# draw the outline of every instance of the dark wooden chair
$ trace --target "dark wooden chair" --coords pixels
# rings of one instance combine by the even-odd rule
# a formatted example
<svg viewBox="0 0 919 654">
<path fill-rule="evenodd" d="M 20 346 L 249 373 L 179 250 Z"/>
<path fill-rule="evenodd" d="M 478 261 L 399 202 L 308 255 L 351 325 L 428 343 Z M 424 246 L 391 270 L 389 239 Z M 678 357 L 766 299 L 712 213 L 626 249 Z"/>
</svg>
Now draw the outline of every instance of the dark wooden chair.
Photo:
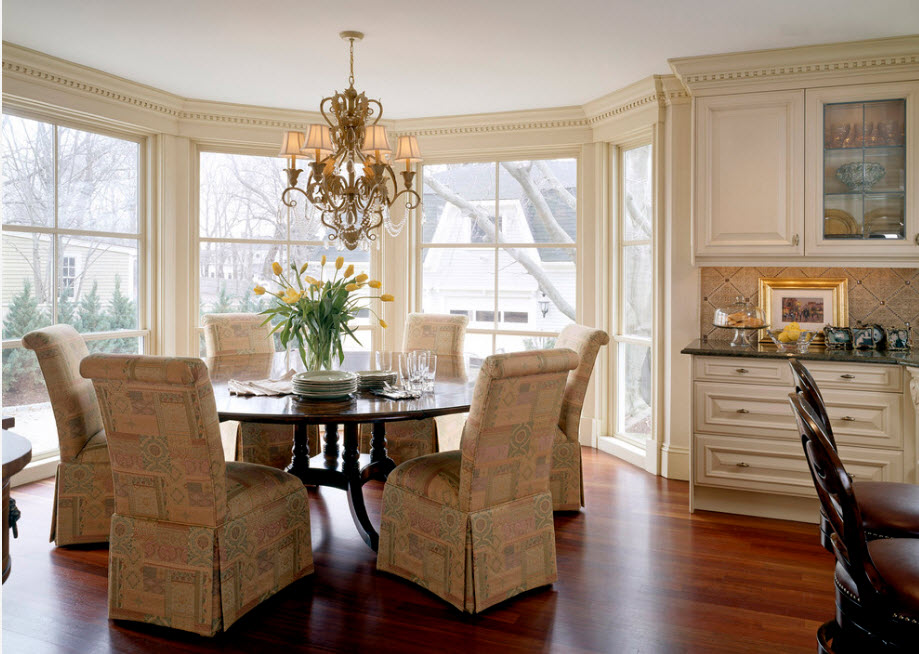
<svg viewBox="0 0 919 654">
<path fill-rule="evenodd" d="M 907 483 L 859 481 L 857 486 L 863 524 L 867 537 L 871 540 L 879 538 L 919 538 L 919 486 Z M 813 377 L 804 365 L 796 359 L 788 360 L 795 380 L 796 390 L 808 403 L 813 410 L 814 416 L 821 424 L 828 442 L 835 452 L 837 447 L 825 401 Z M 821 508 L 820 526 L 821 542 L 826 549 L 832 552 L 830 537 L 832 531 L 823 510 Z"/>
<path fill-rule="evenodd" d="M 868 541 L 863 524 L 863 517 L 854 487 L 814 410 L 801 393 L 793 393 L 789 395 L 797 422 L 806 458 L 817 493 L 831 529 L 831 545 L 837 561 L 834 578 L 836 590 L 836 619 L 823 625 L 818 631 L 819 652 L 915 652 L 919 646 L 919 540 L 907 538 L 886 538 Z"/>
</svg>

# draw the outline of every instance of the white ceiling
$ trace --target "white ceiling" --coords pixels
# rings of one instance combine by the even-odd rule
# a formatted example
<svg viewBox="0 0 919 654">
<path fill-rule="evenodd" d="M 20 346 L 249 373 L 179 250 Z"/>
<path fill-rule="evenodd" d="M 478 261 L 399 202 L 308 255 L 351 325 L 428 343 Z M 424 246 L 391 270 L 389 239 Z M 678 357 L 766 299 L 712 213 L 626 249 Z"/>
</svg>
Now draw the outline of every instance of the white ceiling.
<svg viewBox="0 0 919 654">
<path fill-rule="evenodd" d="M 390 119 L 579 105 L 654 73 L 669 73 L 667 58 L 903 35 L 919 32 L 919 0 L 375 0 L 338 0 L 334 2 L 306 0 L 2 0 L 2 39 L 190 98 L 298 109 L 315 109 L 323 96 L 347 86 L 348 45 L 337 37 L 345 28 L 364 31 L 367 38 L 356 46 L 356 87 L 381 100 Z"/>
</svg>

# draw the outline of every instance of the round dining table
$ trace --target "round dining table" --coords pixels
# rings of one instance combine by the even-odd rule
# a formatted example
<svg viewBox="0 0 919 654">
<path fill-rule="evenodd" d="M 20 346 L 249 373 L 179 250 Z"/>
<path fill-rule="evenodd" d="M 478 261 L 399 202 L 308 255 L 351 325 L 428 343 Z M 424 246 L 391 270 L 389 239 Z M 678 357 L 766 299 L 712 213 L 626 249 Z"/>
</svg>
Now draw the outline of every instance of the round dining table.
<svg viewBox="0 0 919 654">
<path fill-rule="evenodd" d="M 291 370 L 302 371 L 304 367 L 297 353 L 278 352 L 270 354 L 232 355 L 205 358 L 213 386 L 219 420 L 293 425 L 292 460 L 286 471 L 301 479 L 305 485 L 328 486 L 346 491 L 353 520 L 361 537 L 376 552 L 380 536 L 368 517 L 362 489 L 369 480 L 385 481 L 396 465 L 386 452 L 385 425 L 389 422 L 422 419 L 468 412 L 480 361 L 463 356 L 438 355 L 434 390 L 415 399 L 392 400 L 366 391 L 358 391 L 346 400 L 326 401 L 302 399 L 295 395 L 236 395 L 230 393 L 228 382 L 232 380 L 246 381 L 281 378 Z M 369 353 L 346 353 L 340 369 L 355 372 L 371 369 Z M 324 425 L 322 452 L 310 453 L 307 436 L 309 425 Z M 371 445 L 369 454 L 359 453 L 359 427 L 362 423 L 371 425 Z M 339 446 L 339 426 L 343 431 L 342 446 Z"/>
</svg>

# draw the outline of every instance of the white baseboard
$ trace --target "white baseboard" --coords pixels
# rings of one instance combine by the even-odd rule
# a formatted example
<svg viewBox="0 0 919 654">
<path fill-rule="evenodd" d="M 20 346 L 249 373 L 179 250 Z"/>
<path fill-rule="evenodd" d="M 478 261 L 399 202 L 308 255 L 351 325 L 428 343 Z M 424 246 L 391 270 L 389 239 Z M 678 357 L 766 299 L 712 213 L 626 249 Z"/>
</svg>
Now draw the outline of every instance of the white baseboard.
<svg viewBox="0 0 919 654">
<path fill-rule="evenodd" d="M 687 481 L 689 480 L 690 462 L 689 449 L 684 447 L 673 447 L 665 443 L 661 449 L 661 476 L 666 478 Z"/>
<path fill-rule="evenodd" d="M 597 438 L 597 449 L 617 457 L 642 469 L 646 469 L 646 453 L 645 449 L 633 445 L 622 440 L 606 436 Z"/>
</svg>

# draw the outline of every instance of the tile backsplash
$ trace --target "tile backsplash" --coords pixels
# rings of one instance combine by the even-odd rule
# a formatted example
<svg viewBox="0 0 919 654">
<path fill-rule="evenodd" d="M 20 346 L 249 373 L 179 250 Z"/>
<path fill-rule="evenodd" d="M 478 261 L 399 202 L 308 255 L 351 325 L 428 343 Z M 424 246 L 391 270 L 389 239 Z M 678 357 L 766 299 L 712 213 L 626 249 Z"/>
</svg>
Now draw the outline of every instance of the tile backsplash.
<svg viewBox="0 0 919 654">
<path fill-rule="evenodd" d="M 716 328 L 712 324 L 716 308 L 730 306 L 738 295 L 747 298 L 754 304 L 758 304 L 758 283 L 760 278 L 845 277 L 849 279 L 848 295 L 849 325 L 856 326 L 861 323 L 900 327 L 909 321 L 913 330 L 914 340 L 919 329 L 919 268 L 837 268 L 767 267 L 702 267 L 701 272 L 701 313 L 700 336 L 712 340 L 731 340 L 734 331 Z"/>
</svg>

